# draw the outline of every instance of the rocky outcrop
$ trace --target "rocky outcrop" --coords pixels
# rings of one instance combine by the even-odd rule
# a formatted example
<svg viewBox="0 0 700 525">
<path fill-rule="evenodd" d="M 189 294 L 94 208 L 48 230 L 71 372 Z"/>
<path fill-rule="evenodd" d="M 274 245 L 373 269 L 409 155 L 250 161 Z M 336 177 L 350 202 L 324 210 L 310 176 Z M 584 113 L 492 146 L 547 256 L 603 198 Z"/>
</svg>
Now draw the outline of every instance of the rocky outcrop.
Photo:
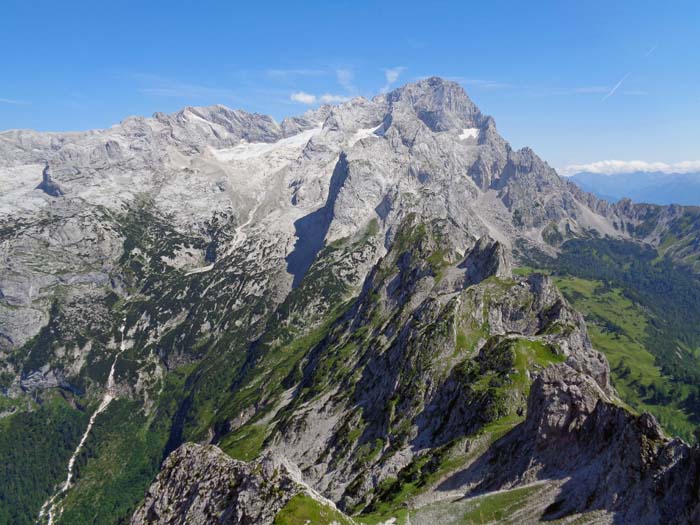
<svg viewBox="0 0 700 525">
<path fill-rule="evenodd" d="M 477 433 L 489 423 L 507 416 L 515 417 L 525 411 L 529 378 L 551 362 L 565 362 L 592 375 L 587 377 L 602 392 L 611 397 L 606 359 L 592 348 L 582 319 L 567 304 L 548 277 L 539 275 L 513 280 L 506 248 L 487 237 L 475 242 L 463 260 L 439 222 L 424 224 L 409 216 L 400 227 L 391 250 L 369 274 L 362 293 L 347 315 L 331 327 L 325 339 L 309 353 L 298 385 L 270 435 L 266 447 L 286 454 L 299 465 L 308 481 L 346 509 L 368 505 L 377 486 L 419 460 L 422 453 Z"/>
<path fill-rule="evenodd" d="M 679 440 L 666 437 L 657 422 L 649 414 L 635 415 L 608 394 L 588 375 L 578 372 L 564 363 L 546 368 L 534 381 L 528 401 L 526 421 L 494 446 L 489 452 L 466 470 L 454 475 L 470 495 L 527 485 L 535 481 L 558 480 L 561 484 L 556 497 L 544 504 L 541 519 L 548 521 L 588 512 L 603 511 L 608 518 L 602 521 L 617 524 L 678 524 L 697 523 L 700 500 L 700 449 L 690 447 Z"/>
<path fill-rule="evenodd" d="M 508 278 L 512 276 L 510 257 L 503 245 L 484 235 L 477 243 L 466 258 L 462 264 L 466 271 L 466 283 L 478 283 L 491 276 L 502 278 Z"/>
<path fill-rule="evenodd" d="M 185 444 L 168 456 L 158 477 L 148 491 L 144 502 L 131 519 L 132 525 L 154 525 L 231 523 L 268 525 L 272 523 L 276 515 L 293 497 L 306 489 L 296 468 L 282 458 L 269 455 L 249 464 L 231 459 L 215 447 L 192 444 Z"/>
<path fill-rule="evenodd" d="M 42 176 L 42 181 L 37 187 L 37 189 L 41 190 L 48 195 L 54 197 L 58 197 L 64 194 L 60 187 L 53 181 L 49 165 L 47 164 L 43 171 Z"/>
<path fill-rule="evenodd" d="M 532 444 L 531 454 L 524 456 L 534 459 L 532 465 L 543 465 L 539 476 L 569 474 L 571 478 L 561 487 L 561 493 L 545 512 L 546 517 L 552 519 L 579 512 L 601 509 L 614 513 L 615 523 L 670 524 L 697 523 L 700 516 L 697 511 L 700 500 L 700 450 L 689 446 L 679 440 L 667 438 L 658 424 L 650 414 L 635 415 L 610 399 L 585 376 L 560 365 L 546 370 L 534 383 L 528 407 L 528 417 L 523 430 Z"/>
</svg>

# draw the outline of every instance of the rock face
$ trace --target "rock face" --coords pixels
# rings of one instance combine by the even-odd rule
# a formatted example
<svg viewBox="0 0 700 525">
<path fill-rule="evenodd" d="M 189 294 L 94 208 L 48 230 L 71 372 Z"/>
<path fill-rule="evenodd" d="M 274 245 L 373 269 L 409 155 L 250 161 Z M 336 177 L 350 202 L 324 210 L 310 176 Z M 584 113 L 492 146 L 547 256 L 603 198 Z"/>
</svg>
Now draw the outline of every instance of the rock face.
<svg viewBox="0 0 700 525">
<path fill-rule="evenodd" d="M 557 496 L 542 507 L 542 520 L 548 521 L 582 513 L 604 511 L 609 523 L 672 524 L 698 523 L 698 484 L 700 480 L 700 452 L 677 439 L 672 440 L 666 437 L 656 421 L 648 414 L 634 415 L 622 407 L 589 376 L 576 371 L 564 363 L 548 367 L 535 379 L 528 402 L 527 418 L 521 426 L 493 446 L 489 452 L 466 470 L 456 475 L 468 493 L 477 493 L 522 485 L 538 480 L 562 480 Z"/>
<path fill-rule="evenodd" d="M 295 514 L 295 510 L 288 510 L 287 506 L 295 496 L 303 496 L 307 503 L 321 510 L 316 517 L 329 518 L 328 524 L 332 523 L 341 524 L 332 517 L 340 518 L 344 524 L 353 522 L 336 510 L 334 504 L 321 496 L 303 482 L 299 469 L 283 457 L 268 454 L 253 462 L 249 463 L 233 460 L 216 447 L 184 443 L 167 458 L 158 477 L 150 487 L 143 503 L 130 520 L 132 525 L 172 525 L 176 524 L 203 525 L 214 524 L 271 525 L 280 512 L 299 518 L 303 514 Z"/>
<path fill-rule="evenodd" d="M 647 414 L 636 416 L 612 402 L 585 376 L 560 365 L 547 369 L 534 383 L 528 407 L 528 417 L 522 432 L 534 437 L 530 457 L 535 459 L 525 471 L 530 476 L 538 463 L 543 466 L 539 476 L 567 472 L 571 475 L 557 499 L 546 511 L 546 517 L 556 518 L 585 510 L 604 509 L 615 512 L 617 522 L 640 523 L 679 523 L 697 522 L 698 484 L 700 469 L 698 450 L 693 450 L 679 440 L 669 440 L 653 417 Z M 518 456 L 518 462 L 524 463 L 524 456 Z"/>
<path fill-rule="evenodd" d="M 48 195 L 54 197 L 61 197 L 64 193 L 60 188 L 52 179 L 50 168 L 47 164 L 42 173 L 42 181 L 37 187 L 37 189 L 41 190 Z"/>
<path fill-rule="evenodd" d="M 308 481 L 346 509 L 370 505 L 376 486 L 422 460 L 429 451 L 473 434 L 500 417 L 516 417 L 525 411 L 529 378 L 548 363 L 565 362 L 584 373 L 603 392 L 610 392 L 608 365 L 603 356 L 591 348 L 581 316 L 571 310 L 548 277 L 537 275 L 514 280 L 506 247 L 491 239 L 481 238 L 462 260 L 440 221 L 426 225 L 409 216 L 399 228 L 393 247 L 370 273 L 360 296 L 348 312 L 331 327 L 328 336 L 310 352 L 302 371 L 302 379 L 283 408 L 266 447 L 286 455 L 299 465 Z"/>
<path fill-rule="evenodd" d="M 215 447 L 190 444 L 185 444 L 172 453 L 166 460 L 158 477 L 147 493 L 144 503 L 136 512 L 131 521 L 132 525 L 234 523 L 263 525 L 272 523 L 275 516 L 293 496 L 305 489 L 300 482 L 300 475 L 288 462 L 273 456 L 267 456 L 250 465 L 232 459 Z"/>
<path fill-rule="evenodd" d="M 502 278 L 508 278 L 512 276 L 511 269 L 511 261 L 503 246 L 484 235 L 477 243 L 469 254 L 464 260 L 463 265 L 466 270 L 466 281 L 470 283 L 477 283 L 491 276 Z"/>
</svg>

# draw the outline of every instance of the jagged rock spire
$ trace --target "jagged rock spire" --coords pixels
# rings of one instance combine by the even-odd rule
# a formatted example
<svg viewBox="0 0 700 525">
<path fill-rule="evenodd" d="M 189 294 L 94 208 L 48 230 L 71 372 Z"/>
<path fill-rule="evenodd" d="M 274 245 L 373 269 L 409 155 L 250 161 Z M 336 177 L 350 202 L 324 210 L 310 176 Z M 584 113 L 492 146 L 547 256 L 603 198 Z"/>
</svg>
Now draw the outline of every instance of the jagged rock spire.
<svg viewBox="0 0 700 525">
<path fill-rule="evenodd" d="M 35 188 L 43 191 L 50 196 L 57 197 L 65 195 L 63 191 L 58 184 L 54 182 L 52 178 L 51 169 L 48 163 L 47 163 L 43 171 L 42 176 L 42 182 Z"/>
<path fill-rule="evenodd" d="M 511 257 L 506 248 L 503 244 L 486 235 L 478 240 L 476 244 L 465 258 L 460 267 L 466 269 L 466 281 L 470 284 L 479 282 L 489 277 L 493 276 L 501 278 L 508 278 L 512 277 L 511 263 Z"/>
</svg>

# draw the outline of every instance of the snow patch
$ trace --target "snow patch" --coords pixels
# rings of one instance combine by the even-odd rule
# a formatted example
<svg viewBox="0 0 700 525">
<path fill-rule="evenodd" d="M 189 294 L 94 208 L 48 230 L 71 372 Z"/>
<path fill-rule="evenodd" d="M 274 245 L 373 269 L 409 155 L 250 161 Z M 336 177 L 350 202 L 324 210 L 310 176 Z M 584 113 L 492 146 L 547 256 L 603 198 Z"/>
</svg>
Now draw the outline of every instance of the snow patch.
<svg viewBox="0 0 700 525">
<path fill-rule="evenodd" d="M 281 149 L 300 149 L 304 147 L 313 136 L 320 132 L 323 127 L 319 126 L 273 143 L 241 141 L 240 144 L 232 148 L 217 150 L 212 150 L 215 157 L 219 160 L 224 162 L 245 160 L 260 157 Z"/>
<path fill-rule="evenodd" d="M 460 134 L 458 138 L 461 140 L 464 140 L 470 138 L 478 139 L 480 131 L 478 128 L 464 128 Z"/>
<path fill-rule="evenodd" d="M 185 273 L 186 276 L 202 273 L 204 273 L 209 271 L 214 268 L 214 263 L 209 265 L 196 268 L 190 270 Z"/>
<path fill-rule="evenodd" d="M 360 140 L 370 137 L 378 137 L 383 136 L 384 131 L 383 124 L 378 125 L 380 126 L 369 128 L 361 128 L 356 131 L 354 135 L 350 138 L 349 143 L 351 147 Z"/>
</svg>

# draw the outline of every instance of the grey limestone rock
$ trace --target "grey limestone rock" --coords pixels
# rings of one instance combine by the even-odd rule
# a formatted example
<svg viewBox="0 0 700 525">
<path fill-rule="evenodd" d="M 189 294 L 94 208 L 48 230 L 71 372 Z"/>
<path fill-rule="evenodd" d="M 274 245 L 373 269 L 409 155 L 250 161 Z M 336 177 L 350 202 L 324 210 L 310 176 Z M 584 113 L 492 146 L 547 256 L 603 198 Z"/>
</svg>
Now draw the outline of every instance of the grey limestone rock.
<svg viewBox="0 0 700 525">
<path fill-rule="evenodd" d="M 168 456 L 157 478 L 148 490 L 144 502 L 134 514 L 131 520 L 132 525 L 172 525 L 177 524 L 200 525 L 221 524 L 266 525 L 272 524 L 278 512 L 296 495 L 302 493 L 336 512 L 335 506 L 304 484 L 298 469 L 282 456 L 268 454 L 251 463 L 233 460 L 216 447 L 193 444 L 184 444 Z"/>
</svg>

